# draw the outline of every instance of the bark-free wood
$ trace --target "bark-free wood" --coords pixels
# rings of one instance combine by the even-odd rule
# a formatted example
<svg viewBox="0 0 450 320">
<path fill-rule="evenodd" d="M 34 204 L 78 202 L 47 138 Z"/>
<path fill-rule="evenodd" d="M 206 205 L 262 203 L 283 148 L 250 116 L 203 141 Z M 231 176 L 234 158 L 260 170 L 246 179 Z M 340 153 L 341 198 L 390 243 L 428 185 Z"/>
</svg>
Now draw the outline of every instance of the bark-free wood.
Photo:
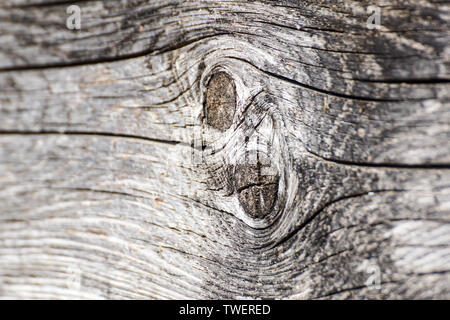
<svg viewBox="0 0 450 320">
<path fill-rule="evenodd" d="M 0 297 L 5 298 L 280 298 L 292 299 L 333 298 L 450 298 L 450 5 L 429 1 L 77 1 L 81 9 L 81 30 L 68 30 L 66 24 L 68 1 L 10 0 L 0 3 Z M 377 29 L 367 29 L 370 4 L 381 8 L 381 26 Z M 379 272 L 380 287 L 368 287 L 368 280 Z"/>
</svg>

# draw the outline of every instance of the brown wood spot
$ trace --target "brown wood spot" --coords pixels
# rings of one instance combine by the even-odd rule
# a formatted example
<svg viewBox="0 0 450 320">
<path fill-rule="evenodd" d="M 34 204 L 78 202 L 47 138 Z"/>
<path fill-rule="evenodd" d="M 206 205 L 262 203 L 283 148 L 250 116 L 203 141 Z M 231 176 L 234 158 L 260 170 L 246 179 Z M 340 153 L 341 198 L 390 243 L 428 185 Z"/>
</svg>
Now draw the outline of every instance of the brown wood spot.
<svg viewBox="0 0 450 320">
<path fill-rule="evenodd" d="M 269 214 L 272 210 L 274 206 L 277 196 L 278 188 L 278 184 L 267 184 L 269 185 L 255 186 L 251 186 L 245 189 L 240 192 L 238 197 L 241 204 L 245 212 L 252 217 L 256 219 L 262 219 Z"/>
<path fill-rule="evenodd" d="M 271 212 L 277 199 L 279 183 L 279 175 L 261 175 L 261 164 L 251 165 L 238 165 L 235 175 L 235 186 L 238 193 L 238 199 L 246 213 L 253 218 L 258 219 L 262 219 Z"/>
<path fill-rule="evenodd" d="M 218 72 L 212 76 L 208 83 L 206 93 L 205 106 L 206 120 L 208 125 L 219 130 L 224 131 L 228 129 L 232 124 L 236 107 L 236 92 L 233 80 L 229 75 L 224 72 Z"/>
</svg>

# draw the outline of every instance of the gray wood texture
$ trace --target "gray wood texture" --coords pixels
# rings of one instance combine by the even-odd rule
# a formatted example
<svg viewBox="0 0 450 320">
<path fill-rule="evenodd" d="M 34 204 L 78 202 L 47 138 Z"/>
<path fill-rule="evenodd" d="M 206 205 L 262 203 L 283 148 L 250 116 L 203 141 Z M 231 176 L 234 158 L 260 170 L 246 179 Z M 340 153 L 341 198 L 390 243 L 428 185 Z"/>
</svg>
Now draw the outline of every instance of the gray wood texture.
<svg viewBox="0 0 450 320">
<path fill-rule="evenodd" d="M 150 1 L 128 0 L 118 1 L 10 0 L 0 2 L 0 298 L 62 299 L 69 298 L 92 299 L 265 298 L 288 299 L 450 299 L 450 3 L 427 0 L 383 1 L 320 0 L 288 1 Z M 81 8 L 81 30 L 68 30 L 66 8 L 73 3 Z M 371 4 L 380 7 L 381 25 L 373 30 L 366 25 Z"/>
</svg>

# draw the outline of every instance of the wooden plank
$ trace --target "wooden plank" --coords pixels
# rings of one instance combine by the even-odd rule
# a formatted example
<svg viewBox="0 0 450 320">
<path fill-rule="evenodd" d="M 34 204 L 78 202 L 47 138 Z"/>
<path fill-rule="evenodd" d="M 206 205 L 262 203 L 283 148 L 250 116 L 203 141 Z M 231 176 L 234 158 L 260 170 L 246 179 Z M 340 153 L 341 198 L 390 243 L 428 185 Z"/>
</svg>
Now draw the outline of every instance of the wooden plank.
<svg viewBox="0 0 450 320">
<path fill-rule="evenodd" d="M 427 1 L 253 1 L 85 1 L 75 2 L 82 10 L 82 27 L 79 32 L 65 28 L 67 1 L 23 1 L 7 1 L 0 6 L 0 136 L 0 297 L 12 298 L 339 298 L 450 298 L 450 160 L 449 5 Z M 368 5 L 381 7 L 381 28 L 367 30 Z M 224 86 L 213 83 L 222 76 Z"/>
</svg>

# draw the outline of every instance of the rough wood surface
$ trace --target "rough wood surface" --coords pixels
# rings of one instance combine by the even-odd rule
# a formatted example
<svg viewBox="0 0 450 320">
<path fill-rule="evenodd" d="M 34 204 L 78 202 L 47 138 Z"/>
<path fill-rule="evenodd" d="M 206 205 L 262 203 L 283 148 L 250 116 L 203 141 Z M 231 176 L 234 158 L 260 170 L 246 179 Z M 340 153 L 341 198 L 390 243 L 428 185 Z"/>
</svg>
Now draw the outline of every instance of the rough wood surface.
<svg viewBox="0 0 450 320">
<path fill-rule="evenodd" d="M 450 4 L 428 0 L 378 1 L 137 1 L 6 0 L 0 4 L 0 298 L 242 298 L 325 299 L 358 298 L 450 298 Z M 74 3 L 81 7 L 81 30 L 66 29 L 67 7 Z M 367 8 L 373 4 L 381 9 L 381 27 L 369 30 Z M 374 287 L 367 283 L 375 275 L 380 282 Z"/>
</svg>

